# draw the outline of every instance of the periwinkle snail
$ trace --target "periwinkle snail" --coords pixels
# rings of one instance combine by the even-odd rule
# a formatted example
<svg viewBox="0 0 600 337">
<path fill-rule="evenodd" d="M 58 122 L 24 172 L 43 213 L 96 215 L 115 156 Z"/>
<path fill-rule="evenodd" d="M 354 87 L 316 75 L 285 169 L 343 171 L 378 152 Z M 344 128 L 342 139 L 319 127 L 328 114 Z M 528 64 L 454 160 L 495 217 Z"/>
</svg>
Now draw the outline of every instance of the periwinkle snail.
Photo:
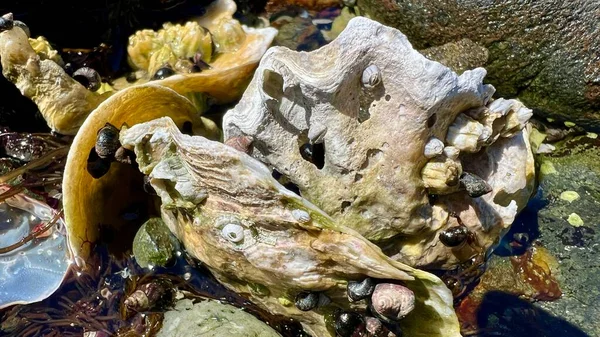
<svg viewBox="0 0 600 337">
<path fill-rule="evenodd" d="M 371 296 L 375 288 L 375 283 L 372 278 L 367 278 L 360 282 L 354 281 L 349 281 L 347 287 L 347 293 L 348 297 L 351 302 L 358 301 Z"/>
<path fill-rule="evenodd" d="M 376 65 L 370 65 L 364 70 L 362 74 L 361 81 L 364 87 L 368 89 L 374 88 L 375 87 L 380 84 L 381 80 L 381 73 L 379 69 Z"/>
<path fill-rule="evenodd" d="M 400 320 L 414 310 L 415 306 L 415 296 L 413 291 L 402 285 L 390 283 L 381 283 L 376 286 L 371 298 L 371 302 L 370 307 L 373 314 L 387 322 L 395 322 Z"/>
<path fill-rule="evenodd" d="M 112 159 L 119 148 L 121 146 L 119 140 L 119 131 L 116 127 L 109 123 L 105 123 L 107 124 L 98 131 L 95 147 L 96 152 L 100 158 L 105 159 Z"/>
<path fill-rule="evenodd" d="M 365 327 L 365 321 L 362 315 L 358 313 L 354 312 L 339 312 L 335 320 L 334 327 L 337 335 L 341 337 L 350 337 L 354 336 L 357 332 L 360 333 Z"/>
<path fill-rule="evenodd" d="M 295 304 L 298 309 L 302 311 L 309 311 L 315 309 L 315 308 L 324 306 L 330 303 L 332 301 L 325 294 L 317 292 L 307 291 L 302 291 L 296 295 L 295 300 Z"/>
<path fill-rule="evenodd" d="M 491 187 L 485 180 L 478 176 L 474 174 L 466 172 L 463 172 L 459 179 L 461 185 L 467 192 L 469 196 L 474 198 L 479 197 L 488 193 L 492 191 Z"/>
<path fill-rule="evenodd" d="M 11 12 L 0 17 L 0 32 L 12 29 L 14 25 L 13 16 L 13 15 Z"/>
<path fill-rule="evenodd" d="M 100 88 L 101 84 L 101 77 L 97 71 L 91 68 L 87 67 L 83 67 L 78 69 L 73 73 L 72 77 L 86 88 L 91 91 L 96 91 Z"/>
<path fill-rule="evenodd" d="M 157 70 L 155 74 L 153 75 L 152 80 L 161 80 L 169 77 L 175 74 L 175 72 L 172 67 L 169 64 L 165 64 Z"/>
<path fill-rule="evenodd" d="M 457 247 L 463 244 L 468 239 L 469 233 L 468 228 L 463 225 L 458 225 L 460 226 L 451 227 L 440 232 L 439 237 L 440 242 L 448 247 Z"/>
</svg>

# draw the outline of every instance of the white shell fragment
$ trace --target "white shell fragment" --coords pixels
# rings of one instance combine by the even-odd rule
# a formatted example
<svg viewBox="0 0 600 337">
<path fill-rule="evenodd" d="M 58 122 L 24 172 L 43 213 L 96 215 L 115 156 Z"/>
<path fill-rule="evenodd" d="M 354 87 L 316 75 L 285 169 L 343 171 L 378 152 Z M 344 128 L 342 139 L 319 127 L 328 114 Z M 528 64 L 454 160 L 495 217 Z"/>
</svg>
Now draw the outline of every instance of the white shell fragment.
<svg viewBox="0 0 600 337">
<path fill-rule="evenodd" d="M 0 254 L 0 309 L 16 304 L 26 304 L 43 300 L 53 294 L 58 288 L 67 274 L 70 264 L 71 255 L 67 246 L 63 220 L 59 219 L 56 224 L 33 240 L 9 252 Z M 7 199 L 0 204 L 0 247 L 7 247 L 18 242 L 32 232 L 36 226 L 43 225 L 52 219 L 55 211 L 47 205 L 21 193 Z M 9 188 L 2 186 L 0 191 L 4 192 Z"/>
<path fill-rule="evenodd" d="M 280 173 L 285 181 L 296 185 L 304 197 L 341 223 L 352 228 L 373 242 L 386 242 L 386 253 L 410 265 L 451 269 L 476 252 L 490 248 L 511 224 L 518 211 L 524 207 L 533 189 L 534 172 L 533 157 L 527 140 L 528 132 L 525 127 L 531 111 L 516 100 L 491 99 L 494 87 L 482 83 L 487 71 L 479 67 L 458 75 L 439 63 L 429 60 L 412 48 L 406 37 L 398 31 L 363 17 L 351 19 L 344 31 L 328 45 L 309 53 L 274 47 L 267 51 L 241 101 L 223 117 L 224 139 L 242 136 L 252 137 L 255 145 L 252 155 Z M 444 225 L 434 218 L 432 208 L 436 204 L 459 217 L 476 237 L 474 246 L 466 245 L 458 253 L 438 243 L 439 231 L 458 224 L 456 218 L 451 216 Z M 458 179 L 463 170 L 479 176 L 491 186 L 491 192 L 474 200 L 461 188 Z M 312 146 L 311 157 L 301 150 L 307 144 Z M 439 195 L 432 206 L 427 195 Z"/>
<path fill-rule="evenodd" d="M 369 89 L 374 87 L 378 85 L 381 81 L 381 73 L 379 69 L 376 65 L 369 65 L 363 72 L 361 80 L 364 87 Z"/>
<path fill-rule="evenodd" d="M 303 210 L 297 209 L 296 209 L 292 211 L 292 215 L 298 222 L 303 223 L 309 222 L 311 219 L 309 213 Z"/>
<path fill-rule="evenodd" d="M 432 158 L 442 153 L 444 149 L 444 143 L 440 140 L 436 138 L 431 138 L 427 143 L 425 146 L 424 152 L 424 156 L 427 158 Z"/>
<path fill-rule="evenodd" d="M 223 227 L 223 228 L 221 232 L 223 237 L 229 241 L 235 243 L 241 242 L 244 238 L 244 229 L 241 225 L 235 224 L 228 224 Z"/>
</svg>

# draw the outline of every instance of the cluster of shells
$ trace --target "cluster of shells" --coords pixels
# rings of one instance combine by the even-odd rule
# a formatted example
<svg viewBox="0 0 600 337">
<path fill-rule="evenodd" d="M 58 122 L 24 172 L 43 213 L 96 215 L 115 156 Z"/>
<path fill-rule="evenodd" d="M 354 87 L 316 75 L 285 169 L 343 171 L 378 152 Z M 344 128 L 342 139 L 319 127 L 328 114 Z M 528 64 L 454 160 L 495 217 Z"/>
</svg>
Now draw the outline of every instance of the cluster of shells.
<svg viewBox="0 0 600 337">
<path fill-rule="evenodd" d="M 141 31 L 129 40 L 130 63 L 141 74 L 135 85 L 105 93 L 93 92 L 66 74 L 59 65 L 32 48 L 23 29 L 0 31 L 0 55 L 5 76 L 36 102 L 53 130 L 76 134 L 68 156 L 63 184 L 65 218 L 71 251 L 82 269 L 99 234 L 98 223 L 118 228 L 132 227 L 121 215 L 130 203 L 160 204 L 161 218 L 194 258 L 200 259 L 220 282 L 271 312 L 297 319 L 314 336 L 353 336 L 359 327 L 374 336 L 391 335 L 387 328 L 395 325 L 409 336 L 460 336 L 450 291 L 437 276 L 415 268 L 451 269 L 478 254 L 483 254 L 499 240 L 532 193 L 534 169 L 526 124 L 532 112 L 516 100 L 492 99 L 494 87 L 483 84 L 485 69 L 466 71 L 461 76 L 416 52 L 401 32 L 365 18 L 354 18 L 335 41 L 309 54 L 278 47 L 265 51 L 276 33 L 271 29 L 250 29 L 230 18 L 236 7 L 231 0 L 218 0 L 196 24 L 167 25 L 159 32 Z M 210 139 L 220 139 L 220 129 L 199 114 L 198 92 L 218 103 L 231 102 L 240 95 L 263 53 L 263 58 L 239 103 L 223 117 L 224 144 Z M 181 30 L 196 33 L 184 46 L 173 44 Z M 142 181 L 148 181 L 157 195 L 152 197 L 142 191 Z M 220 57 L 208 59 L 214 39 Z"/>
</svg>

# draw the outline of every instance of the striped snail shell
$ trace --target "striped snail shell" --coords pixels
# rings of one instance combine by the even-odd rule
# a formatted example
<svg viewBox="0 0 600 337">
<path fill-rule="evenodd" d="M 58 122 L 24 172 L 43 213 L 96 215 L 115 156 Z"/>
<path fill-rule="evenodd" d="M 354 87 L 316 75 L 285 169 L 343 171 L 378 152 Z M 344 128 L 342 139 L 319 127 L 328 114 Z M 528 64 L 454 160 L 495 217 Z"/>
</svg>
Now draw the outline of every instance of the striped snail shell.
<svg viewBox="0 0 600 337">
<path fill-rule="evenodd" d="M 401 285 L 388 283 L 381 283 L 376 286 L 371 298 L 371 311 L 384 321 L 391 322 L 399 321 L 411 312 L 415 306 L 415 295 L 411 290 Z"/>
</svg>

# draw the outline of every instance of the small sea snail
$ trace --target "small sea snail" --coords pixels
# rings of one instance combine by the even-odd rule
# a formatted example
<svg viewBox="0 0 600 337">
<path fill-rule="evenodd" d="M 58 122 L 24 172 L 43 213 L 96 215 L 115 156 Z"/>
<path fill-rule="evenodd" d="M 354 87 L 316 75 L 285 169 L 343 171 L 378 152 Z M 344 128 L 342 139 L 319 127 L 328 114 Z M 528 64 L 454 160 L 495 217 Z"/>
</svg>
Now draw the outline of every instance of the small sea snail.
<svg viewBox="0 0 600 337">
<path fill-rule="evenodd" d="M 295 209 L 292 211 L 292 215 L 294 219 L 301 223 L 306 223 L 310 221 L 311 219 L 310 214 L 307 212 L 303 210 L 299 209 Z"/>
<path fill-rule="evenodd" d="M 96 91 L 100 88 L 101 84 L 101 77 L 97 71 L 91 68 L 87 67 L 83 67 L 78 69 L 73 73 L 72 77 L 78 82 L 91 91 Z"/>
<path fill-rule="evenodd" d="M 0 32 L 12 29 L 14 25 L 13 16 L 13 15 L 11 12 L 0 17 Z"/>
<path fill-rule="evenodd" d="M 375 288 L 375 283 L 372 278 L 365 278 L 362 282 L 353 281 L 349 281 L 347 287 L 347 293 L 348 297 L 351 302 L 358 301 L 371 296 Z"/>
<path fill-rule="evenodd" d="M 302 291 L 296 295 L 295 300 L 295 304 L 298 309 L 302 311 L 309 311 L 316 308 L 328 305 L 331 301 L 328 296 L 322 293 L 307 291 Z"/>
<path fill-rule="evenodd" d="M 350 337 L 354 336 L 357 332 L 361 334 L 365 327 L 365 322 L 363 316 L 355 312 L 339 312 L 335 320 L 334 327 L 337 335 L 341 337 Z"/>
<path fill-rule="evenodd" d="M 463 172 L 459 179 L 460 184 L 467 192 L 470 197 L 474 198 L 479 197 L 488 193 L 492 191 L 491 187 L 485 180 L 478 176 L 474 174 L 466 172 Z"/>
<path fill-rule="evenodd" d="M 169 64 L 165 64 L 157 70 L 155 74 L 153 75 L 152 80 L 161 80 L 169 77 L 175 74 L 175 72 L 172 67 Z"/>
<path fill-rule="evenodd" d="M 221 235 L 227 240 L 233 243 L 237 243 L 241 242 L 244 238 L 244 229 L 241 225 L 232 223 L 228 223 L 230 224 L 225 225 L 221 231 Z"/>
<path fill-rule="evenodd" d="M 373 313 L 386 322 L 396 322 L 407 316 L 415 308 L 415 296 L 413 291 L 402 285 L 389 283 L 381 283 L 376 286 L 371 298 L 370 308 Z"/>
<path fill-rule="evenodd" d="M 468 239 L 469 235 L 469 231 L 467 227 L 463 225 L 458 225 L 460 226 L 451 227 L 444 230 L 440 232 L 439 237 L 440 242 L 448 247 L 455 247 L 459 246 L 464 243 Z"/>
<path fill-rule="evenodd" d="M 116 127 L 109 123 L 106 123 L 98 132 L 95 145 L 95 149 L 98 156 L 103 159 L 107 159 L 112 160 L 114 157 L 116 152 L 120 147 L 121 145 L 119 141 L 119 131 Z"/>
<path fill-rule="evenodd" d="M 364 87 L 370 89 L 375 87 L 380 84 L 381 80 L 381 73 L 379 69 L 376 65 L 371 65 L 364 69 L 364 70 L 362 74 L 361 81 Z"/>
</svg>

